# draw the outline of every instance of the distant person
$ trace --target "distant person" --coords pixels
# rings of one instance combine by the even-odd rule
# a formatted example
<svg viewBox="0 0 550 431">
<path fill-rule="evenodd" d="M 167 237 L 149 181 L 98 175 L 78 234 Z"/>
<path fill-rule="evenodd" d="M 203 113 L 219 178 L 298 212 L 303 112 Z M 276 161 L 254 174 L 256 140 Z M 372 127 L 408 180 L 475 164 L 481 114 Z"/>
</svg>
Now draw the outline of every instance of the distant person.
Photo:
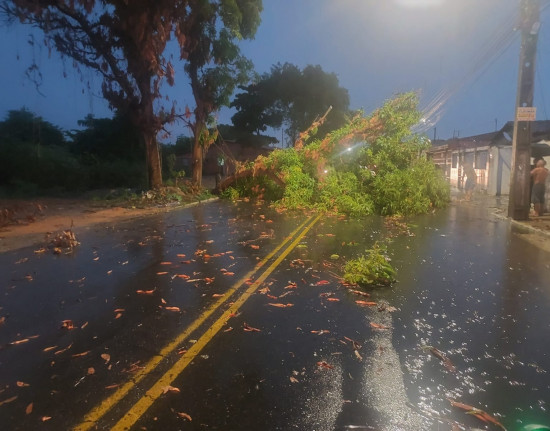
<svg viewBox="0 0 550 431">
<path fill-rule="evenodd" d="M 464 165 L 464 173 L 467 179 L 466 180 L 464 190 L 465 188 L 465 200 L 470 201 L 477 182 L 477 176 L 473 164 L 469 163 L 469 164 Z"/>
<path fill-rule="evenodd" d="M 531 199 L 534 206 L 535 214 L 538 216 L 542 216 L 544 211 L 545 183 L 548 176 L 549 171 L 545 167 L 546 161 L 541 159 L 537 161 L 536 166 L 530 173 L 533 183 L 532 194 Z"/>
</svg>

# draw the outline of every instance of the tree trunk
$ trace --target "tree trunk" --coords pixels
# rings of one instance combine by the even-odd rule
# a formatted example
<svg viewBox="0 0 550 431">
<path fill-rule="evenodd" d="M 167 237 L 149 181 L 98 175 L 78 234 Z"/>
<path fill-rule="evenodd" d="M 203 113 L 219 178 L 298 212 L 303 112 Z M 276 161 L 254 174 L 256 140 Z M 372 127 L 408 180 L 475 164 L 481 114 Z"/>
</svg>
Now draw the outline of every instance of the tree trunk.
<svg viewBox="0 0 550 431">
<path fill-rule="evenodd" d="M 203 150 L 202 146 L 200 142 L 200 132 L 195 133 L 193 149 L 193 153 L 192 166 L 193 166 L 192 179 L 193 183 L 200 187 L 202 185 L 203 155 Z"/>
<path fill-rule="evenodd" d="M 162 173 L 159 150 L 158 145 L 155 134 L 148 133 L 144 133 L 144 138 L 146 155 L 148 178 L 148 182 L 150 189 L 157 189 L 163 186 L 162 179 Z"/>
</svg>

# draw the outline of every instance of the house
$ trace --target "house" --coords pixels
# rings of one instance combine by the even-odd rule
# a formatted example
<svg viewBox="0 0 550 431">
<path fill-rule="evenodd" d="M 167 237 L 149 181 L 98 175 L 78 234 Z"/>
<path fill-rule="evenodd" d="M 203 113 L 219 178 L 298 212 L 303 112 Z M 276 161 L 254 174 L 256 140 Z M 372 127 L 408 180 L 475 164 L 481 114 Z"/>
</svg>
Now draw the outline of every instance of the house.
<svg viewBox="0 0 550 431">
<path fill-rule="evenodd" d="M 203 160 L 203 175 L 215 175 L 219 172 L 223 177 L 234 174 L 238 165 L 243 164 L 249 161 L 254 161 L 260 155 L 268 155 L 273 149 L 268 147 L 258 146 L 234 140 L 219 140 L 210 146 Z"/>
<path fill-rule="evenodd" d="M 277 139 L 269 136 L 252 134 L 240 131 L 228 125 L 220 125 L 218 128 L 219 135 L 217 140 L 208 149 L 203 158 L 203 175 L 215 175 L 220 173 L 223 177 L 234 174 L 238 165 L 254 160 L 260 155 L 268 155 L 273 149 L 272 145 L 278 142 Z M 176 156 L 176 169 L 182 169 L 189 174 L 192 172 L 192 162 L 193 158 L 191 153 L 188 153 Z"/>
<path fill-rule="evenodd" d="M 445 174 L 452 187 L 463 189 L 465 181 L 464 166 L 472 163 L 476 172 L 478 188 L 488 194 L 497 196 L 509 194 L 511 173 L 513 122 L 508 122 L 498 131 L 468 137 L 434 141 L 427 154 Z M 550 162 L 550 121 L 535 121 L 530 124 L 532 137 L 531 150 L 532 161 L 541 158 L 545 158 Z"/>
</svg>

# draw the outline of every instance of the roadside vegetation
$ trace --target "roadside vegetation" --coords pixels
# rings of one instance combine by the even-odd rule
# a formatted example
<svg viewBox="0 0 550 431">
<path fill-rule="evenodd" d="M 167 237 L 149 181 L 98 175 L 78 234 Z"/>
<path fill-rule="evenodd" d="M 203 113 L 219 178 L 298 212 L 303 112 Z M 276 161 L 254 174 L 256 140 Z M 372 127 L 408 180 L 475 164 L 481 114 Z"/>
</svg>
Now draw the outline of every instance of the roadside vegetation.
<svg viewBox="0 0 550 431">
<path fill-rule="evenodd" d="M 147 191 L 147 171 L 143 162 L 145 148 L 126 115 L 116 114 L 113 119 L 88 117 L 78 122 L 82 129 L 66 132 L 28 110 L 23 109 L 9 111 L 4 121 L 0 121 L 0 157 L 3 167 L 0 173 L 0 198 L 33 198 L 38 196 L 65 197 L 84 196 L 93 201 L 138 206 L 148 202 L 163 203 L 174 201 L 195 200 L 206 192 L 185 177 L 185 171 L 176 169 L 176 154 L 192 150 L 191 138 L 179 137 L 174 145 L 161 145 L 164 188 L 154 191 Z"/>
</svg>

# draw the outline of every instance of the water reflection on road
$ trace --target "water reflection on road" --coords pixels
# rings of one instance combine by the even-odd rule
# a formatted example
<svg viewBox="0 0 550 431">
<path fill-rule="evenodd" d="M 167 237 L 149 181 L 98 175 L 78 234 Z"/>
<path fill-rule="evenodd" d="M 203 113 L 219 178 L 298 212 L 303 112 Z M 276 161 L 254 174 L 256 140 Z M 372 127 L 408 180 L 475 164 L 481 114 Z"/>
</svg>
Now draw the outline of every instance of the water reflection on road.
<svg viewBox="0 0 550 431">
<path fill-rule="evenodd" d="M 447 398 L 456 399 L 489 412 L 513 429 L 532 423 L 549 422 L 550 364 L 548 341 L 550 334 L 550 255 L 523 240 L 520 233 L 513 232 L 508 222 L 487 217 L 488 207 L 461 205 L 435 215 L 418 217 L 414 240 L 398 240 L 393 243 L 394 262 L 399 268 L 399 283 L 384 295 L 400 308 L 400 313 L 396 315 L 394 344 L 401 354 L 405 368 L 409 396 L 421 409 L 456 418 L 467 418 L 450 405 Z M 446 352 L 456 366 L 457 373 L 448 373 L 438 359 L 418 349 L 422 345 L 430 345 Z M 471 416 L 467 422 L 473 426 L 481 423 Z"/>
</svg>

